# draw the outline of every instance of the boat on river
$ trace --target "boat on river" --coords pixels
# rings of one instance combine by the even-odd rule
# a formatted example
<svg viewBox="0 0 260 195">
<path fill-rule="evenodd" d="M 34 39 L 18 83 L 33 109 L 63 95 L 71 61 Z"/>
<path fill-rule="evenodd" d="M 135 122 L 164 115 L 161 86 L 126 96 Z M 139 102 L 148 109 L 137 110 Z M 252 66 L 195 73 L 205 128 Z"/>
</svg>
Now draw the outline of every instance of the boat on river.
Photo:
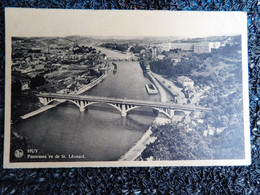
<svg viewBox="0 0 260 195">
<path fill-rule="evenodd" d="M 154 85 L 155 84 L 146 84 L 145 87 L 147 91 L 147 92 L 149 95 L 153 95 L 158 94 L 158 91 Z"/>
</svg>

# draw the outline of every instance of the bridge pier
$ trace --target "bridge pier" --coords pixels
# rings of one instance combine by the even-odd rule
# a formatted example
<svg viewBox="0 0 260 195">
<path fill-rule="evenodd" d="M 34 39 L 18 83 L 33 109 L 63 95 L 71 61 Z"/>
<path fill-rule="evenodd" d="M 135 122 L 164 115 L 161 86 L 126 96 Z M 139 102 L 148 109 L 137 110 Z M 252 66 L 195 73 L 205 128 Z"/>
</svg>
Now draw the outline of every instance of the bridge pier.
<svg viewBox="0 0 260 195">
<path fill-rule="evenodd" d="M 126 117 L 127 115 L 126 109 L 126 105 L 122 104 L 121 112 L 121 116 Z"/>
<path fill-rule="evenodd" d="M 38 98 L 41 104 L 42 103 L 44 106 L 47 105 L 47 98 L 42 97 L 38 97 Z"/>
<path fill-rule="evenodd" d="M 84 112 L 85 110 L 85 106 L 83 101 L 80 101 L 80 105 L 79 108 L 80 112 Z"/>
<path fill-rule="evenodd" d="M 80 112 L 84 112 L 85 110 L 85 108 L 83 107 L 81 107 L 79 108 Z"/>
<path fill-rule="evenodd" d="M 169 110 L 169 114 L 172 119 L 174 116 L 174 110 L 170 109 Z"/>
</svg>

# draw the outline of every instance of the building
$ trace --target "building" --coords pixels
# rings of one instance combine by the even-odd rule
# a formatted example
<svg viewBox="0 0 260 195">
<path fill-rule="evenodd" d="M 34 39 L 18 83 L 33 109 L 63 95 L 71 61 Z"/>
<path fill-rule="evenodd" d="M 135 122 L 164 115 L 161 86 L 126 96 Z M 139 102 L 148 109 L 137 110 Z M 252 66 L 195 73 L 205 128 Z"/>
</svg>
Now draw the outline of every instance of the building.
<svg viewBox="0 0 260 195">
<path fill-rule="evenodd" d="M 157 58 L 157 48 L 153 47 L 155 48 L 152 48 L 152 58 L 155 59 Z"/>
<path fill-rule="evenodd" d="M 205 42 L 200 42 L 202 43 L 198 43 L 194 44 L 194 53 L 210 53 L 211 51 L 211 49 L 209 43 Z"/>
<path fill-rule="evenodd" d="M 156 57 L 160 60 L 161 60 L 165 58 L 167 56 L 160 54 Z"/>
<path fill-rule="evenodd" d="M 177 79 L 177 80 L 183 87 L 184 88 L 188 87 L 189 88 L 194 87 L 194 81 L 188 77 L 186 76 L 179 76 Z"/>
<path fill-rule="evenodd" d="M 220 46 L 220 42 L 200 42 L 202 43 L 198 43 L 194 44 L 194 52 L 197 53 L 211 53 L 212 49 L 218 49 Z"/>
<path fill-rule="evenodd" d="M 44 67 L 46 67 L 42 64 L 38 64 L 40 65 L 36 65 L 34 69 L 35 70 L 44 70 Z"/>
<path fill-rule="evenodd" d="M 169 50 L 173 47 L 170 45 L 172 45 L 171 41 L 170 43 L 161 43 L 156 46 L 161 50 L 168 51 L 171 51 Z"/>
<path fill-rule="evenodd" d="M 212 49 L 218 49 L 221 45 L 221 43 L 219 42 L 175 42 L 173 43 L 165 44 L 161 44 L 160 46 L 163 50 L 167 51 L 175 49 L 179 49 L 185 51 L 190 51 L 196 53 L 211 53 Z"/>
<path fill-rule="evenodd" d="M 29 84 L 30 86 L 30 80 L 28 79 L 22 79 L 20 80 L 21 84 L 21 91 L 29 90 L 30 88 Z"/>
</svg>

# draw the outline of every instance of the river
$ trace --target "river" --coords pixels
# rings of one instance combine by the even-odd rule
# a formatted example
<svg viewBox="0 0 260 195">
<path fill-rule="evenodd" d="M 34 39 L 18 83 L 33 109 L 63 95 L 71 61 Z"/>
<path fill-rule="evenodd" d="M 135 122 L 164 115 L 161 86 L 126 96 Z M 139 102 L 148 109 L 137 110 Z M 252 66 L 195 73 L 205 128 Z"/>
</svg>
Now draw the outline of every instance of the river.
<svg viewBox="0 0 260 195">
<path fill-rule="evenodd" d="M 118 160 L 124 154 L 139 140 L 155 119 L 156 115 L 150 108 L 141 108 L 130 111 L 126 117 L 122 117 L 119 111 L 105 104 L 96 104 L 89 106 L 87 110 L 83 113 L 79 111 L 78 107 L 68 102 L 65 102 L 54 108 L 32 117 L 12 125 L 12 129 L 21 135 L 26 137 L 32 148 L 40 149 L 42 152 L 50 154 L 81 155 L 85 155 L 85 159 L 79 159 L 82 161 L 111 161 Z M 109 72 L 108 76 L 99 84 L 83 94 L 97 96 L 121 98 L 160 101 L 159 95 L 149 96 L 145 89 L 145 84 L 151 83 L 143 74 L 138 61 L 117 61 L 117 70 Z M 97 48 L 102 52 L 113 57 L 128 57 L 127 55 L 106 49 Z M 110 61 L 110 67 L 113 67 L 112 63 Z"/>
</svg>

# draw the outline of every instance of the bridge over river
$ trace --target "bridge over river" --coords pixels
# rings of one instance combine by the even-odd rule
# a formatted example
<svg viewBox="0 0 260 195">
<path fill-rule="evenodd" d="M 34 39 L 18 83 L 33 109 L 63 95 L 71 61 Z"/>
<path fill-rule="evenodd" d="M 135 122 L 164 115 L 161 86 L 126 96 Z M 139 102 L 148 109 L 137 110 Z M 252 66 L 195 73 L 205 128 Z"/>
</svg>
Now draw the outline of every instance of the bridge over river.
<svg viewBox="0 0 260 195">
<path fill-rule="evenodd" d="M 104 103 L 111 106 L 120 111 L 122 116 L 126 116 L 129 111 L 142 107 L 149 107 L 162 113 L 168 117 L 168 118 L 172 118 L 174 114 L 174 110 L 183 111 L 207 111 L 211 109 L 194 105 L 187 105 L 172 103 L 158 102 L 139 100 L 127 99 L 113 98 L 105 97 L 91 96 L 81 95 L 69 94 L 47 93 L 41 93 L 36 95 L 39 99 L 42 104 L 47 105 L 52 102 L 56 100 L 65 100 L 69 101 L 78 106 L 81 112 L 84 112 L 86 108 L 90 105 L 98 103 Z"/>
</svg>

